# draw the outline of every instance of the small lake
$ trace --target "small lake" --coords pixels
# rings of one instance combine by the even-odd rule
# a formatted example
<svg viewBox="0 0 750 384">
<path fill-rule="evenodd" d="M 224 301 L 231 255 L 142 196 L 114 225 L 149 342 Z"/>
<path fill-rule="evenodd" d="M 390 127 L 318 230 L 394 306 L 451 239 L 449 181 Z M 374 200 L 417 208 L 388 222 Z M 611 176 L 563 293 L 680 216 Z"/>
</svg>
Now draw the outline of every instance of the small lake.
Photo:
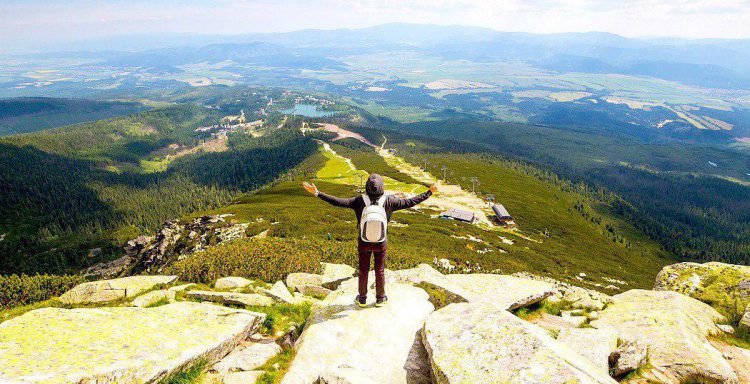
<svg viewBox="0 0 750 384">
<path fill-rule="evenodd" d="M 286 109 L 281 111 L 282 113 L 296 115 L 313 118 L 326 117 L 335 115 L 336 112 L 322 110 L 319 105 L 311 104 L 297 104 L 292 108 Z"/>
</svg>

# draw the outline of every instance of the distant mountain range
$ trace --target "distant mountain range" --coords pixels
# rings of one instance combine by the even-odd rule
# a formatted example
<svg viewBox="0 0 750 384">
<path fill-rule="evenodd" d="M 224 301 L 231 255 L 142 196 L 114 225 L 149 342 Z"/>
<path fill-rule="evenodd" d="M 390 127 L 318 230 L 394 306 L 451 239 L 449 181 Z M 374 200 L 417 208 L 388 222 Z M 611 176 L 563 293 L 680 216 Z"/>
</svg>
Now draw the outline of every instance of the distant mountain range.
<svg viewBox="0 0 750 384">
<path fill-rule="evenodd" d="M 501 32 L 486 28 L 395 23 L 360 29 L 306 30 L 284 33 L 255 34 L 230 36 L 176 35 L 116 37 L 62 46 L 66 51 L 60 55 L 71 56 L 70 50 L 86 48 L 85 57 L 96 56 L 91 51 L 106 50 L 105 63 L 115 66 L 170 66 L 202 62 L 218 62 L 229 60 L 240 64 L 313 69 L 346 67 L 338 58 L 345 55 L 402 50 L 414 51 L 451 60 L 467 60 L 479 62 L 522 61 L 549 70 L 564 72 L 611 73 L 648 76 L 695 85 L 715 88 L 750 89 L 750 40 L 654 38 L 628 38 L 603 32 L 544 34 Z M 42 55 L 47 58 L 55 56 L 47 52 Z"/>
</svg>

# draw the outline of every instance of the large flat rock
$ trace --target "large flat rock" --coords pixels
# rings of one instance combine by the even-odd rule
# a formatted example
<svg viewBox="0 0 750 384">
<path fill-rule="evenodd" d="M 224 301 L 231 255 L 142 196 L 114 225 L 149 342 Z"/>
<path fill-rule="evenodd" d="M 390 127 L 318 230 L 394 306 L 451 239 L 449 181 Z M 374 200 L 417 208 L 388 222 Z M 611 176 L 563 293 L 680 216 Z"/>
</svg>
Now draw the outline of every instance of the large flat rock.
<svg viewBox="0 0 750 384">
<path fill-rule="evenodd" d="M 717 321 L 722 320 L 722 316 L 710 306 L 687 296 L 669 291 L 632 290 L 612 297 L 614 302 L 601 312 L 598 319 L 590 323 L 593 328 L 614 330 L 621 341 L 646 345 L 648 349 L 648 367 L 641 372 L 645 378 L 656 382 L 677 383 L 688 382 L 692 380 L 704 382 L 738 383 L 738 379 L 732 368 L 719 351 L 711 345 L 707 337 L 721 332 L 716 325 Z"/>
<path fill-rule="evenodd" d="M 119 307 L 71 309 L 46 308 L 33 311 L 0 324 L 0 383 L 153 383 L 178 370 L 199 360 L 217 361 L 258 328 L 266 316 L 261 314 L 209 304 L 182 302 L 153 308 Z"/>
<path fill-rule="evenodd" d="M 615 383 L 606 370 L 601 368 L 554 339 L 544 330 L 511 314 L 504 307 L 488 301 L 479 301 L 471 303 L 456 303 L 438 310 L 428 317 L 423 332 L 424 344 L 429 354 L 434 375 L 438 384 L 515 383 Z"/>
<path fill-rule="evenodd" d="M 428 315 L 434 308 L 428 300 L 428 294 L 423 290 L 406 284 L 389 284 L 386 289 L 390 300 L 386 307 L 376 308 L 371 305 L 361 310 L 353 302 L 357 290 L 342 288 L 330 294 L 321 304 L 314 309 L 298 342 L 296 357 L 284 379 L 284 384 L 310 384 L 320 382 L 342 383 L 429 384 L 429 368 L 418 334 Z"/>
<path fill-rule="evenodd" d="M 465 299 L 469 302 L 490 301 L 503 308 L 511 310 L 530 305 L 542 300 L 556 292 L 553 286 L 546 282 L 505 275 L 489 274 L 450 274 L 445 276 L 453 290 L 463 292 Z"/>
<path fill-rule="evenodd" d="M 490 301 L 507 309 L 514 309 L 530 305 L 556 293 L 555 287 L 548 282 L 508 275 L 490 274 L 443 274 L 426 264 L 421 264 L 414 268 L 392 272 L 386 271 L 386 280 L 401 283 L 417 284 L 426 283 L 433 287 L 438 288 L 467 302 Z"/>
<path fill-rule="evenodd" d="M 72 304 L 104 303 L 111 301 L 134 297 L 161 284 L 168 284 L 176 280 L 177 276 L 132 276 L 109 280 L 102 280 L 83 283 L 78 285 L 61 295 L 60 299 L 63 303 Z"/>
</svg>

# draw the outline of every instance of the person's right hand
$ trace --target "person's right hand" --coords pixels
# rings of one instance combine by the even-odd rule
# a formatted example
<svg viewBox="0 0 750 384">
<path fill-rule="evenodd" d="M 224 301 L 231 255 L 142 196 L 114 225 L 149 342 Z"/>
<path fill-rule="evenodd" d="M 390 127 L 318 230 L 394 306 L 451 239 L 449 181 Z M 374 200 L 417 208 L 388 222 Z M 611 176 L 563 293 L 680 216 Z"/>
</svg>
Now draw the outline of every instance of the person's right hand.
<svg viewBox="0 0 750 384">
<path fill-rule="evenodd" d="M 312 194 L 317 196 L 318 192 L 318 190 L 316 186 L 314 184 L 306 182 L 303 182 L 303 186 L 306 191 Z"/>
<path fill-rule="evenodd" d="M 438 182 L 429 187 L 430 190 L 433 194 L 438 192 L 440 186 L 440 182 Z"/>
</svg>

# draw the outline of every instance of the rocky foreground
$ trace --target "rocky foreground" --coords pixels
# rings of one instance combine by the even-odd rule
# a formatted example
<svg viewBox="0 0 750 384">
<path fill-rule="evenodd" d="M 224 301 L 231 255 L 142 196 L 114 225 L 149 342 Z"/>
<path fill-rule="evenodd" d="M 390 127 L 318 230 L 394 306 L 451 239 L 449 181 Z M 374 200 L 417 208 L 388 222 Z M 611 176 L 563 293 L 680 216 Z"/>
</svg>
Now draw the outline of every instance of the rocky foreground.
<svg viewBox="0 0 750 384">
<path fill-rule="evenodd" d="M 81 284 L 61 297 L 61 302 L 86 308 L 42 308 L 0 323 L 0 383 L 153 383 L 201 362 L 208 372 L 203 380 L 216 383 L 253 383 L 261 374 L 265 363 L 287 346 L 297 353 L 281 382 L 289 384 L 328 383 L 597 383 L 634 382 L 681 383 L 749 383 L 750 351 L 733 345 L 722 336 L 750 331 L 750 312 L 733 313 L 728 309 L 750 304 L 750 268 L 716 263 L 685 263 L 667 267 L 658 277 L 654 291 L 632 290 L 612 296 L 532 275 L 458 274 L 444 275 L 428 265 L 386 273 L 390 302 L 384 308 L 359 308 L 352 302 L 357 290 L 353 267 L 325 263 L 322 274 L 295 273 L 272 285 L 239 277 L 221 278 L 210 288 L 178 283 L 171 276 L 140 276 Z M 242 309 L 312 301 L 313 309 L 298 340 L 292 333 L 271 335 L 258 334 L 266 315 Z M 715 297 L 714 290 L 721 293 L 721 299 L 710 302 L 721 311 L 695 298 Z"/>
</svg>

